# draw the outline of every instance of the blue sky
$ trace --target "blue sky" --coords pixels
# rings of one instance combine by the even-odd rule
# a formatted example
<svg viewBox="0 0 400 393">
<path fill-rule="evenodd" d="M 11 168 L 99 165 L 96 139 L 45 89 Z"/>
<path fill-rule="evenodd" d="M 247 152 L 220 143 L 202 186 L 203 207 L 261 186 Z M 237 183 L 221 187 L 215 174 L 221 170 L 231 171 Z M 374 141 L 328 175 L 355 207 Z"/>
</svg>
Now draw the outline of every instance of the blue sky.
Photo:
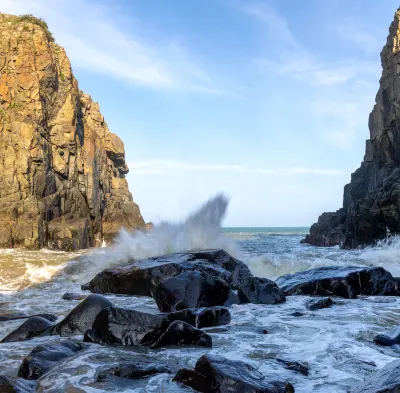
<svg viewBox="0 0 400 393">
<path fill-rule="evenodd" d="M 364 154 L 365 140 L 369 137 L 368 115 L 372 108 L 381 72 L 379 53 L 385 42 L 394 13 L 399 5 L 397 1 L 345 0 L 122 0 L 105 1 L 81 0 L 0 0 L 0 11 L 15 14 L 32 13 L 46 20 L 58 43 L 65 47 L 81 89 L 90 94 L 98 102 L 111 130 L 124 139 L 127 161 L 131 169 L 128 179 L 131 191 L 146 221 L 179 220 L 203 201 L 221 191 L 230 196 L 231 201 L 225 225 L 230 226 L 310 226 L 323 211 L 331 211 L 341 207 L 343 187 L 350 179 L 350 175 L 359 165 Z"/>
</svg>

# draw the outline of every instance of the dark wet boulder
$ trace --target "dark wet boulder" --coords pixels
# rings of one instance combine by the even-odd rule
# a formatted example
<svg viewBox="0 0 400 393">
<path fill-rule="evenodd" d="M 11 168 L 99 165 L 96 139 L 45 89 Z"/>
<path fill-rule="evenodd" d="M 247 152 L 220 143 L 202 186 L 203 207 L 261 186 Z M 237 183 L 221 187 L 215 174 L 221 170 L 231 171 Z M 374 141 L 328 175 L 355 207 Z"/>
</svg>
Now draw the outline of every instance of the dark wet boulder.
<svg viewBox="0 0 400 393">
<path fill-rule="evenodd" d="M 50 333 L 50 329 L 54 326 L 54 323 L 44 318 L 40 317 L 32 317 L 27 320 L 15 330 L 2 339 L 1 343 L 20 341 L 27 340 L 40 335 L 45 334 L 45 332 Z"/>
<path fill-rule="evenodd" d="M 204 308 L 186 309 L 168 314 L 166 316 L 169 322 L 172 322 L 178 320 L 185 322 L 197 328 L 213 327 L 223 325 L 229 324 L 231 320 L 231 316 L 229 311 L 227 308 L 219 307 L 212 307 L 208 308 Z"/>
<path fill-rule="evenodd" d="M 70 341 L 65 341 L 58 343 L 52 343 L 36 346 L 23 361 L 18 372 L 18 377 L 30 380 L 36 380 L 53 367 L 59 362 L 74 355 L 83 349 L 82 345 L 76 342 Z"/>
<path fill-rule="evenodd" d="M 210 276 L 206 274 L 195 271 L 188 271 L 171 278 L 166 279 L 161 282 L 154 288 L 153 295 L 155 301 L 160 311 L 165 312 L 170 312 L 177 311 L 189 308 L 210 307 L 217 306 L 227 306 L 240 303 L 236 295 L 225 281 L 217 277 Z"/>
<path fill-rule="evenodd" d="M 97 293 L 112 293 L 142 296 L 151 296 L 156 285 L 168 278 L 173 277 L 186 271 L 192 271 L 194 270 L 222 278 L 234 289 L 238 289 L 246 277 L 251 275 L 250 271 L 244 263 L 234 258 L 223 250 L 204 250 L 200 251 L 191 251 L 166 255 L 143 260 L 133 261 L 130 263 L 109 268 L 102 271 L 87 284 L 81 288 Z"/>
<path fill-rule="evenodd" d="M 17 377 L 13 377 L 0 375 L 0 393 L 33 393 L 35 390 L 36 382 L 30 381 Z"/>
<path fill-rule="evenodd" d="M 329 266 L 309 270 L 293 274 L 283 276 L 277 279 L 276 282 L 286 295 L 306 295 L 329 296 L 337 296 L 345 298 L 355 298 L 359 295 L 374 296 L 394 296 L 400 294 L 398 283 L 389 272 L 380 267 L 349 267 Z"/>
<path fill-rule="evenodd" d="M 379 345 L 384 346 L 390 346 L 398 344 L 400 344 L 400 326 L 393 327 L 390 331 L 385 334 L 382 334 L 378 335 L 374 338 L 374 342 Z"/>
<path fill-rule="evenodd" d="M 297 311 L 295 312 L 294 312 L 288 315 L 290 315 L 296 317 L 301 317 L 305 315 L 306 314 Z"/>
<path fill-rule="evenodd" d="M 151 346 L 151 348 L 158 348 L 172 346 L 198 346 L 202 347 L 211 348 L 212 346 L 212 338 L 207 334 L 199 329 L 195 328 L 187 323 L 178 320 L 171 323 L 165 331 L 160 336 Z"/>
<path fill-rule="evenodd" d="M 140 345 L 148 346 L 152 345 L 167 328 L 169 324 L 168 320 L 163 316 L 150 314 L 138 311 L 110 307 L 101 311 L 97 316 L 93 324 L 93 327 L 86 332 L 84 339 L 87 342 L 93 342 L 103 344 L 109 344 L 129 346 Z"/>
<path fill-rule="evenodd" d="M 244 281 L 242 285 L 238 291 L 238 296 L 241 303 L 269 304 L 275 304 L 284 302 L 286 299 L 284 294 L 277 285 L 277 284 L 270 280 L 265 278 L 261 278 L 249 276 Z"/>
<path fill-rule="evenodd" d="M 207 355 L 203 355 L 197 362 L 195 366 L 194 372 L 203 376 L 204 380 L 198 377 L 194 374 L 190 375 L 188 372 L 178 371 L 179 381 L 185 383 L 185 380 L 191 383 L 195 380 L 199 392 L 238 393 L 294 393 L 294 389 L 291 383 L 272 380 L 269 380 L 254 368 L 248 364 L 240 361 L 229 360 L 221 356 Z"/>
<path fill-rule="evenodd" d="M 206 377 L 200 374 L 195 371 L 190 369 L 183 368 L 179 369 L 177 373 L 173 379 L 173 381 L 184 384 L 184 385 L 189 387 L 198 392 L 217 392 L 212 386 L 212 381 L 207 380 Z"/>
<path fill-rule="evenodd" d="M 65 293 L 62 297 L 63 300 L 71 301 L 76 300 L 83 300 L 89 295 L 74 293 L 67 292 L 69 293 Z"/>
<path fill-rule="evenodd" d="M 140 361 L 132 361 L 118 366 L 113 368 L 101 371 L 98 376 L 97 380 L 102 381 L 106 379 L 111 376 L 129 379 L 137 379 L 146 377 L 151 376 L 157 374 L 166 373 L 171 374 L 171 369 L 160 363 L 152 361 Z"/>
<path fill-rule="evenodd" d="M 113 306 L 111 302 L 103 296 L 95 294 L 92 294 L 88 296 L 80 303 L 60 322 L 53 328 L 53 334 L 58 334 L 62 336 L 66 336 L 80 334 L 84 334 L 88 329 L 92 327 L 98 313 L 104 309 Z"/>
<path fill-rule="evenodd" d="M 362 382 L 357 382 L 354 387 L 350 391 L 350 393 L 396 393 L 400 392 L 400 360 L 396 360 L 389 363 L 385 366 L 379 370 L 371 374 Z"/>
<path fill-rule="evenodd" d="M 304 375 L 307 376 L 309 375 L 309 368 L 303 364 L 296 362 L 279 358 L 276 358 L 277 362 L 281 363 L 285 368 L 290 370 L 295 371 Z"/>
<path fill-rule="evenodd" d="M 321 299 L 313 299 L 307 302 L 306 304 L 306 308 L 310 311 L 314 311 L 320 309 L 327 308 L 331 307 L 334 303 L 334 301 L 330 298 L 323 298 Z"/>
<path fill-rule="evenodd" d="M 48 314 L 44 313 L 45 314 L 39 314 L 31 315 L 31 316 L 18 312 L 7 311 L 5 312 L 1 312 L 0 315 L 0 322 L 5 322 L 13 320 L 17 320 L 28 319 L 32 317 L 41 317 L 48 320 L 53 322 L 57 320 L 57 317 L 52 314 Z"/>
</svg>

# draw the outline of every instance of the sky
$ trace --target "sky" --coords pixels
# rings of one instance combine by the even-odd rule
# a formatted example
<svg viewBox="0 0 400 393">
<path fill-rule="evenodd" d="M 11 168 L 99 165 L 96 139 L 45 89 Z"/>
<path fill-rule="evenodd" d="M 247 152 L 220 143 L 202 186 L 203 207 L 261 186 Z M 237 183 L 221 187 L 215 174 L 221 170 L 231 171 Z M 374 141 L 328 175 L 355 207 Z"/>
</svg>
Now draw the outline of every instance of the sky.
<svg viewBox="0 0 400 393">
<path fill-rule="evenodd" d="M 181 220 L 200 204 L 219 192 L 223 192 L 231 198 L 225 226 L 310 226 L 323 211 L 334 211 L 342 206 L 343 188 L 362 161 L 368 136 L 368 116 L 373 106 L 381 74 L 380 55 L 399 1 L 343 0 L 105 0 L 0 0 L 0 12 L 15 14 L 31 13 L 45 20 L 59 45 L 66 49 L 80 88 L 97 100 L 111 131 L 120 136 L 124 142 L 130 172 L 127 177 L 131 191 L 146 221 Z"/>
</svg>

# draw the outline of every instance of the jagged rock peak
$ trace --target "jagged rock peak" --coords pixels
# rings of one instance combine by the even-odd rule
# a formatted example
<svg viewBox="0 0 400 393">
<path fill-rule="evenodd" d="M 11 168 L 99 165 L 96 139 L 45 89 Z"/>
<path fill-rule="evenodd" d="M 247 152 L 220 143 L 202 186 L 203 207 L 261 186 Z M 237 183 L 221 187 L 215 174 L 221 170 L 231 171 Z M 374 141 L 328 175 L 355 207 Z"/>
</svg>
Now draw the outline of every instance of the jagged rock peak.
<svg viewBox="0 0 400 393">
<path fill-rule="evenodd" d="M 64 49 L 56 44 L 45 22 L 30 15 L 19 17 L 0 13 L 0 247 L 17 247 L 40 248 L 46 246 L 56 249 L 73 250 L 98 245 L 103 239 L 111 240 L 122 226 L 130 230 L 143 229 L 145 225 L 137 205 L 133 202 L 125 176 L 128 171 L 123 143 L 119 137 L 110 132 L 97 103 L 88 95 L 80 91 Z"/>
</svg>

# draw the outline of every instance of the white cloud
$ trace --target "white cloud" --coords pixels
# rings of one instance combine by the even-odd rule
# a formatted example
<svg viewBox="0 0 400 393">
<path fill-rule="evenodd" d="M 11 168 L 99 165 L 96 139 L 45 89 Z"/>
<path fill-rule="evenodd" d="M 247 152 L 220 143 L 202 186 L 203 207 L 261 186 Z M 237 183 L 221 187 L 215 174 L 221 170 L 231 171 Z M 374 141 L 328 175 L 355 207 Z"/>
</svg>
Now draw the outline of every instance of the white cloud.
<svg viewBox="0 0 400 393">
<path fill-rule="evenodd" d="M 241 174 L 256 174 L 270 176 L 291 176 L 304 175 L 327 176 L 333 176 L 344 175 L 343 171 L 331 169 L 306 168 L 302 167 L 276 168 L 255 168 L 234 164 L 218 164 L 194 163 L 169 159 L 150 159 L 150 160 L 131 162 L 129 165 L 131 175 L 178 175 L 187 172 L 221 172 Z"/>
<path fill-rule="evenodd" d="M 353 43 L 359 47 L 367 53 L 374 53 L 380 50 L 383 42 L 376 36 L 370 32 L 355 26 L 353 21 L 352 23 L 341 25 L 336 28 L 340 36 L 347 41 Z"/>
<path fill-rule="evenodd" d="M 117 78 L 133 84 L 158 89 L 165 89 L 186 90 L 210 93 L 217 93 L 218 89 L 205 69 L 191 59 L 189 54 L 173 40 L 148 34 L 144 39 L 138 32 L 142 27 L 138 21 L 132 20 L 126 21 L 124 17 L 118 14 L 118 8 L 108 3 L 102 6 L 86 0 L 0 0 L 0 8 L 2 12 L 14 14 L 22 14 L 31 13 L 46 20 L 58 43 L 64 46 L 71 60 L 73 67 L 81 68 Z"/>
</svg>

